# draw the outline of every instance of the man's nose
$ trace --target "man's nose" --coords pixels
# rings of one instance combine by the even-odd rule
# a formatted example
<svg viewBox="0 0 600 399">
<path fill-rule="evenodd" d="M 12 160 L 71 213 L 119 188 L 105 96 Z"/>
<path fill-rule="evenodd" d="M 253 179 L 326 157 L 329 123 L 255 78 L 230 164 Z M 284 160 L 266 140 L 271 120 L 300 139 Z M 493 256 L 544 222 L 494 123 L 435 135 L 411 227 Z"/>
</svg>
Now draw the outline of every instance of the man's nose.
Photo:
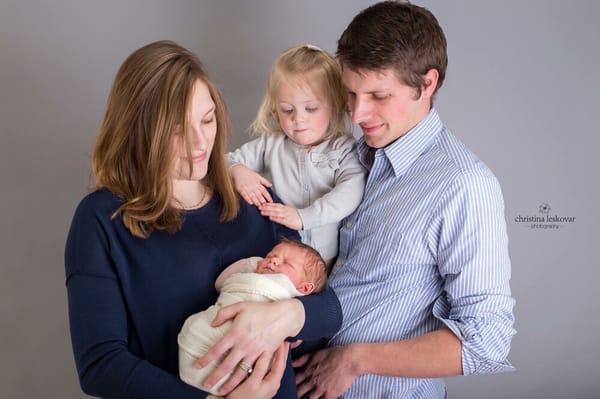
<svg viewBox="0 0 600 399">
<path fill-rule="evenodd" d="M 353 101 L 350 108 L 351 112 L 351 118 L 353 123 L 359 124 L 367 119 L 370 113 L 369 107 L 368 103 L 364 100 L 357 97 Z"/>
</svg>

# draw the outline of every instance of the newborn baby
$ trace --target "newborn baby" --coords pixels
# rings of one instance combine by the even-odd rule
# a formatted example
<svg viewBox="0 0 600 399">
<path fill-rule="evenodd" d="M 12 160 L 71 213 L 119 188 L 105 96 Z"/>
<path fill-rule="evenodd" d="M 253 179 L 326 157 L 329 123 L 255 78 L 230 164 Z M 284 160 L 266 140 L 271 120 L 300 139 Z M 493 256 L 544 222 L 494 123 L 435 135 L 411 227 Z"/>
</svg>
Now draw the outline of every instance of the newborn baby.
<svg viewBox="0 0 600 399">
<path fill-rule="evenodd" d="M 245 258 L 233 263 L 220 274 L 215 283 L 215 287 L 220 293 L 216 303 L 204 311 L 190 316 L 185 322 L 178 336 L 179 352 L 179 371 L 181 379 L 188 384 L 201 388 L 201 383 L 212 372 L 222 359 L 211 362 L 202 369 L 195 368 L 193 364 L 197 358 L 201 356 L 224 335 L 231 325 L 231 320 L 218 327 L 212 327 L 211 322 L 221 308 L 241 301 L 251 301 L 266 302 L 306 295 L 324 289 L 327 276 L 324 261 L 315 249 L 299 241 L 284 240 L 278 244 L 263 258 L 257 257 Z M 210 389 L 210 393 L 217 395 L 220 387 L 230 377 L 229 373 Z"/>
</svg>

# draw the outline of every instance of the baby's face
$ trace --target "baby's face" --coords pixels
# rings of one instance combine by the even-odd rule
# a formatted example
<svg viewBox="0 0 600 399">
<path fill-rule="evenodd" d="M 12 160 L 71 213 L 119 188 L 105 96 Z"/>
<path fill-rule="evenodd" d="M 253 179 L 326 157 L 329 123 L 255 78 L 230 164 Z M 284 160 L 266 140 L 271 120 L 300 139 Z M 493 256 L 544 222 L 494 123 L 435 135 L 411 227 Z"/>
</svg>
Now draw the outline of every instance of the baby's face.
<svg viewBox="0 0 600 399">
<path fill-rule="evenodd" d="M 307 282 L 307 276 L 304 268 L 306 256 L 305 250 L 292 244 L 280 243 L 273 248 L 266 256 L 263 260 L 258 263 L 256 272 L 262 274 L 282 273 L 288 277 L 299 291 L 305 294 L 310 292 L 314 289 L 312 283 Z"/>
</svg>

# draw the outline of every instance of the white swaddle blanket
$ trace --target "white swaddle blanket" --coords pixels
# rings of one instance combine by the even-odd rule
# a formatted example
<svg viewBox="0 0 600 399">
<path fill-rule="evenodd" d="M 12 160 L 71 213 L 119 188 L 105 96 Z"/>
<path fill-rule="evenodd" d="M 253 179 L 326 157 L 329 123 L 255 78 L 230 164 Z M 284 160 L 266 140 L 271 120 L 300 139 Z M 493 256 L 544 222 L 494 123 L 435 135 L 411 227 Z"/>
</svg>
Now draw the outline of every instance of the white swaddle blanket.
<svg viewBox="0 0 600 399">
<path fill-rule="evenodd" d="M 262 274 L 254 273 L 257 263 L 263 258 L 253 257 L 236 262 L 226 269 L 222 275 L 232 268 L 243 270 L 230 275 L 223 280 L 219 278 L 215 284 L 220 293 L 216 303 L 204 311 L 192 315 L 185 322 L 178 336 L 179 352 L 179 370 L 180 378 L 185 382 L 196 387 L 200 387 L 205 378 L 209 375 L 222 360 L 222 358 L 215 360 L 201 369 L 193 367 L 194 361 L 200 356 L 206 353 L 230 328 L 231 320 L 216 328 L 210 325 L 219 310 L 223 307 L 242 301 L 266 302 L 290 298 L 303 295 L 295 287 L 289 278 L 283 274 Z M 207 392 L 217 395 L 221 386 L 231 376 L 229 374 L 224 377 Z M 218 287 L 222 281 L 222 287 Z"/>
</svg>

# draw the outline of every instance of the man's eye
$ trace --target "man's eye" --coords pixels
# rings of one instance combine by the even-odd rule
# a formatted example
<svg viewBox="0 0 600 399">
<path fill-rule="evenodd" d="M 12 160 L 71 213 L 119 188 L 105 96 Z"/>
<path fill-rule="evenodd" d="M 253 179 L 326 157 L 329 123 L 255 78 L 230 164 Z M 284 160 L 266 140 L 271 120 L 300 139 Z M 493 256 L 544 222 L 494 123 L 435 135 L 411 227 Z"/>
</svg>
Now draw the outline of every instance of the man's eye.
<svg viewBox="0 0 600 399">
<path fill-rule="evenodd" d="M 386 99 L 391 95 L 387 94 L 374 93 L 373 96 L 374 99 L 377 100 L 382 100 Z"/>
</svg>

